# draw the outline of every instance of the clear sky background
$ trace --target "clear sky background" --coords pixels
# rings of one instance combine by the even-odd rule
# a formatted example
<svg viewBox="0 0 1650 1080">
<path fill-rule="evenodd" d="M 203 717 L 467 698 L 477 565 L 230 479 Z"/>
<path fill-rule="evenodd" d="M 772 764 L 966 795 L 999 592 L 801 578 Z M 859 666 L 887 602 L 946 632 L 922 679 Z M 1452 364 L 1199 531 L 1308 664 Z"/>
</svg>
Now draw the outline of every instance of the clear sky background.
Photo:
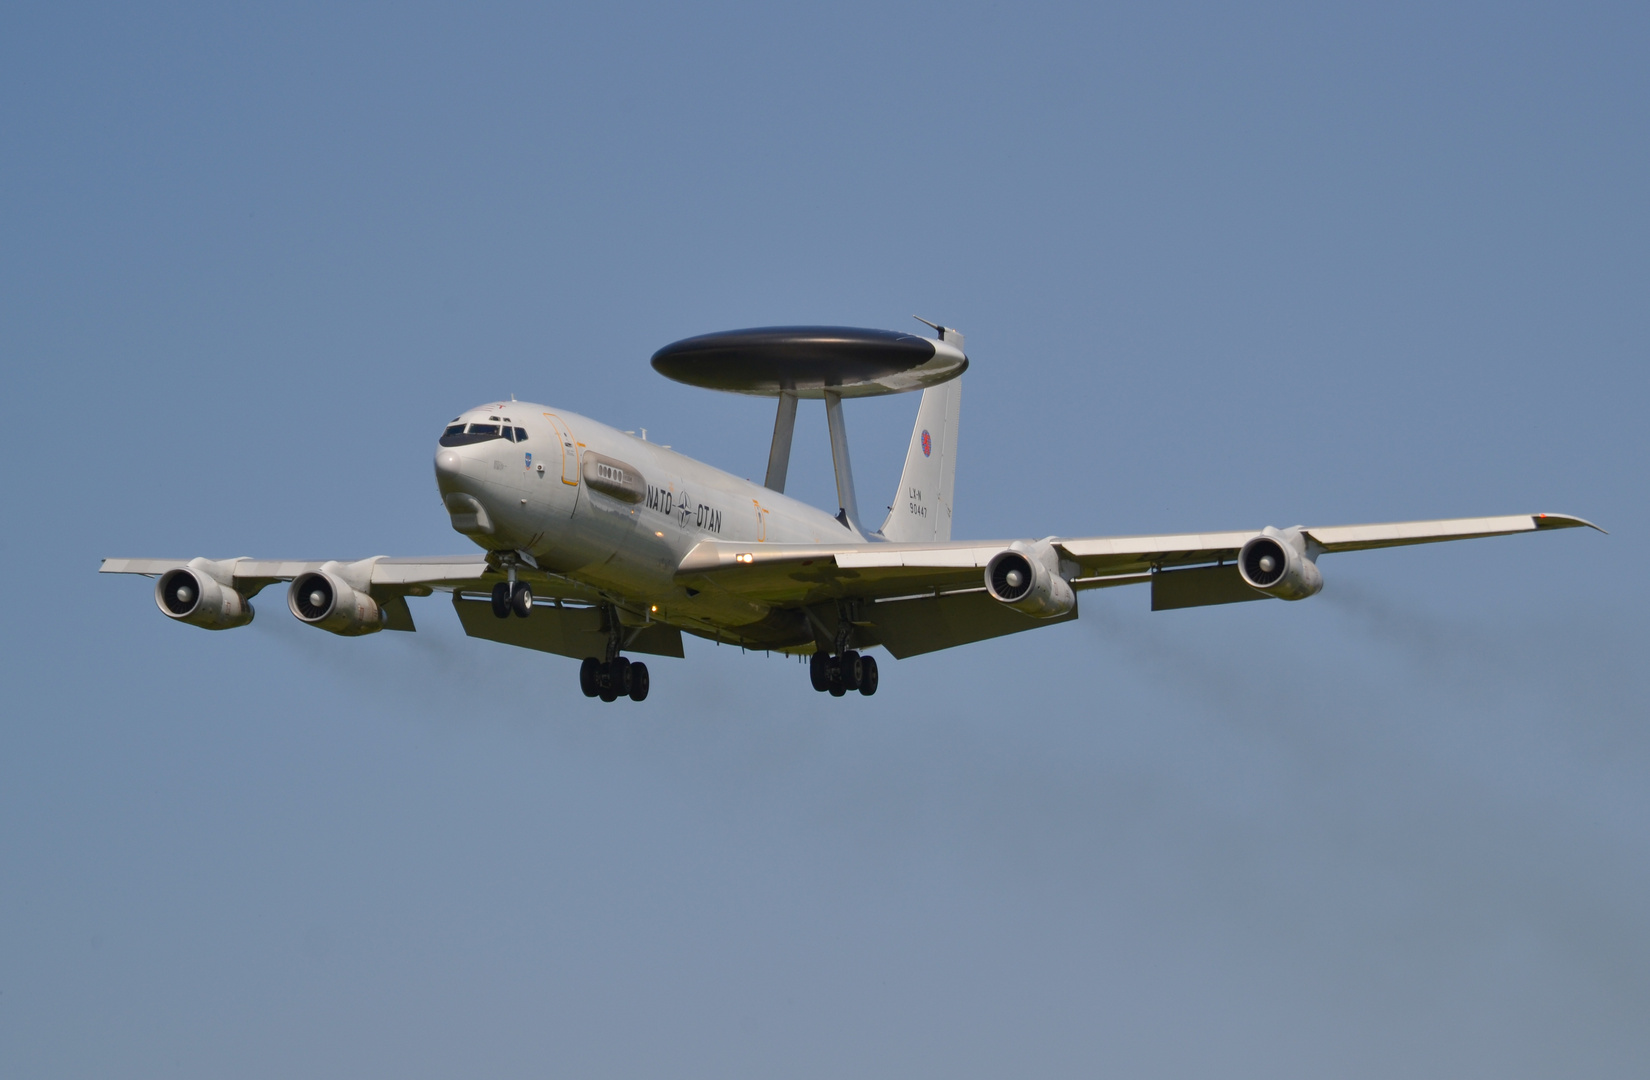
<svg viewBox="0 0 1650 1080">
<path fill-rule="evenodd" d="M 1650 1072 L 1650 564 L 1646 484 L 1650 325 L 1650 17 L 1644 4 L 1313 5 L 643 5 L 486 7 L 10 4 L 0 14 L 0 539 L 9 572 L 0 650 L 0 1073 L 8 1077 L 899 1076 L 1642 1077 Z M 686 661 L 657 660 L 649 702 L 606 706 L 578 695 L 573 661 L 466 640 L 442 597 L 413 602 L 420 633 L 342 640 L 298 626 L 271 589 L 252 627 L 218 635 L 165 621 L 145 579 L 97 577 L 104 555 L 324 557 L 461 552 L 433 485 L 434 438 L 459 409 L 509 394 L 559 404 L 759 478 L 772 405 L 667 383 L 646 362 L 661 344 L 716 329 L 810 321 L 917 330 L 913 312 L 968 333 L 956 523 L 959 538 L 1128 533 L 1543 511 L 1577 513 L 1610 528 L 1324 558 L 1320 598 L 1151 614 L 1143 589 L 1085 595 L 1080 622 L 884 667 L 875 699 L 815 695 L 800 666 L 690 641 Z M 863 505 L 889 502 L 917 402 L 852 402 L 848 416 Z M 804 405 L 792 491 L 834 509 L 822 409 Z"/>
</svg>

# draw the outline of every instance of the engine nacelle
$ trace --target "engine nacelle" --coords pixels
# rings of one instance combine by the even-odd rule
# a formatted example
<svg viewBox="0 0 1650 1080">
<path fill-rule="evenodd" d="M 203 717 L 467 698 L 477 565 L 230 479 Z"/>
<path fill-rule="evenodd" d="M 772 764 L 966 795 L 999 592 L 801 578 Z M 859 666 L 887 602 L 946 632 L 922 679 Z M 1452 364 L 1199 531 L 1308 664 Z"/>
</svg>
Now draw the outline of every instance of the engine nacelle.
<svg viewBox="0 0 1650 1080">
<path fill-rule="evenodd" d="M 288 591 L 289 610 L 302 622 L 341 636 L 357 636 L 379 632 L 384 628 L 385 614 L 379 604 L 366 592 L 355 588 L 338 576 L 325 570 L 303 574 L 294 579 Z"/>
<path fill-rule="evenodd" d="M 1323 583 L 1322 576 L 1313 558 L 1308 555 L 1306 539 L 1300 529 L 1280 530 L 1270 527 L 1246 542 L 1239 553 L 1238 565 L 1240 574 L 1246 583 L 1257 590 L 1285 600 L 1299 600 L 1312 596 L 1321 590 Z"/>
<path fill-rule="evenodd" d="M 252 622 L 255 612 L 250 602 L 234 589 L 222 584 L 200 567 L 191 565 L 166 571 L 157 581 L 155 596 L 157 605 L 164 614 L 175 620 L 213 630 L 220 630 L 242 626 Z"/>
<path fill-rule="evenodd" d="M 1015 609 L 1038 618 L 1053 618 L 1070 612 L 1076 605 L 1075 594 L 1069 583 L 1060 573 L 1059 559 L 1052 546 L 1044 542 L 1029 544 L 1017 541 L 1010 548 L 995 555 L 987 565 L 984 576 L 987 591 L 995 599 Z"/>
</svg>

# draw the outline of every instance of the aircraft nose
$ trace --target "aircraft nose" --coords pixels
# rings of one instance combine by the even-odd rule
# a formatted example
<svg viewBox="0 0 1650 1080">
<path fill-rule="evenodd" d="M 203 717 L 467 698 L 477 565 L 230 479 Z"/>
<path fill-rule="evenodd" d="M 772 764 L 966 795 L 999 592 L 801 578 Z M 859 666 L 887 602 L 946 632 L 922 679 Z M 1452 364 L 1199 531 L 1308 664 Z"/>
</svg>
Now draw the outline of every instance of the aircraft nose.
<svg viewBox="0 0 1650 1080">
<path fill-rule="evenodd" d="M 461 476 L 462 462 L 460 455 L 452 449 L 441 449 L 435 457 L 435 468 L 438 478 L 456 480 Z"/>
</svg>

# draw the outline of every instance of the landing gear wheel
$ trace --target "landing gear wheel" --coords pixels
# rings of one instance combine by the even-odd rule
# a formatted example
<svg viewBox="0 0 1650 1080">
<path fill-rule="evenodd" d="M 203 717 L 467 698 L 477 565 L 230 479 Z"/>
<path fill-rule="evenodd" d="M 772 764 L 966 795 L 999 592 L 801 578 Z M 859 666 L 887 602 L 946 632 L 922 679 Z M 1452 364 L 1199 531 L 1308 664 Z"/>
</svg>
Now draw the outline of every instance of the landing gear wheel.
<svg viewBox="0 0 1650 1080">
<path fill-rule="evenodd" d="M 858 689 L 861 683 L 862 673 L 862 658 L 856 651 L 850 650 L 845 652 L 839 657 L 837 662 L 840 673 L 839 680 L 845 692 L 850 692 Z"/>
<path fill-rule="evenodd" d="M 637 662 L 631 664 L 629 670 L 629 697 L 636 702 L 640 702 L 646 699 L 650 685 L 649 673 L 645 663 Z"/>
<path fill-rule="evenodd" d="M 864 696 L 874 695 L 877 689 L 879 676 L 876 658 L 869 656 L 860 657 L 861 670 L 858 690 Z"/>
<path fill-rule="evenodd" d="M 633 666 L 632 662 L 623 656 L 616 658 L 607 665 L 608 681 L 612 688 L 615 697 L 627 695 L 630 691 Z"/>
<path fill-rule="evenodd" d="M 599 692 L 600 699 L 604 702 L 610 703 L 616 700 L 620 693 L 611 684 L 603 686 Z"/>
<path fill-rule="evenodd" d="M 492 589 L 492 611 L 497 618 L 504 619 L 509 617 L 511 606 L 511 587 L 509 582 L 498 582 Z"/>
<path fill-rule="evenodd" d="M 595 657 L 588 657 L 582 661 L 579 676 L 580 689 L 586 697 L 596 697 L 600 691 L 601 664 Z"/>
<path fill-rule="evenodd" d="M 525 618 L 529 616 L 533 605 L 533 595 L 528 585 L 524 582 L 516 582 L 509 600 L 509 608 L 518 617 Z"/>
<path fill-rule="evenodd" d="M 830 685 L 830 657 L 823 652 L 815 651 L 810 660 L 810 679 L 813 689 L 820 692 L 828 691 Z"/>
</svg>

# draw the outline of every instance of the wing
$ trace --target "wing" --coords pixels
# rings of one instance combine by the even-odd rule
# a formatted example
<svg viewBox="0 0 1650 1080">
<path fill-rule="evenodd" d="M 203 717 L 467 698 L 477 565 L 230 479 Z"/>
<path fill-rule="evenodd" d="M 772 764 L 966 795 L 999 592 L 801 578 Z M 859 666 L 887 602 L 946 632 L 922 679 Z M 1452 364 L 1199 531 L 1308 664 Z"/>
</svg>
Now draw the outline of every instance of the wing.
<svg viewBox="0 0 1650 1080">
<path fill-rule="evenodd" d="M 676 582 L 693 590 L 713 589 L 774 606 L 814 607 L 842 600 L 869 601 L 862 609 L 865 626 L 898 656 L 1044 625 L 1050 622 L 1007 610 L 984 593 L 983 571 L 991 559 L 1011 545 L 1009 541 L 932 544 L 865 544 L 836 547 L 705 541 L 696 546 L 679 565 Z M 1048 538 L 1071 585 L 1078 590 L 1153 582 L 1154 609 L 1184 607 L 1266 598 L 1240 581 L 1234 563 L 1241 547 L 1261 530 L 1122 537 Z M 1303 530 L 1318 554 L 1595 525 L 1579 518 L 1554 513 L 1311 528 Z M 883 604 L 919 604 L 898 613 Z"/>
<path fill-rule="evenodd" d="M 991 558 L 1010 546 L 1011 541 L 965 542 L 926 545 L 887 543 L 832 546 L 735 543 L 705 540 L 690 551 L 678 568 L 676 582 L 691 588 L 719 588 L 748 599 L 774 604 L 805 604 L 843 598 L 878 599 L 983 586 L 980 575 Z M 1080 589 L 1146 581 L 1157 571 L 1233 560 L 1245 542 L 1261 533 L 1259 529 L 1242 531 L 1119 537 L 1047 538 L 1062 558 L 1073 565 L 1072 584 Z M 1596 526 L 1580 518 L 1553 514 L 1525 515 L 1311 528 L 1304 530 L 1321 552 L 1336 552 L 1484 537 L 1550 529 Z"/>
<path fill-rule="evenodd" d="M 494 584 L 505 579 L 504 573 L 489 563 L 485 553 L 424 557 L 375 557 L 349 562 L 333 560 L 198 559 L 110 558 L 103 561 L 99 572 L 133 574 L 156 577 L 178 567 L 199 570 L 249 599 L 270 584 L 291 580 L 303 574 L 325 570 L 336 572 L 359 587 L 365 586 L 390 616 L 385 628 L 410 631 L 414 628 L 404 597 L 429 595 L 434 591 L 452 591 L 456 598 L 466 592 L 490 593 Z M 517 577 L 530 583 L 535 595 L 548 599 L 595 603 L 601 599 L 597 591 L 573 581 L 526 566 L 520 566 Z"/>
</svg>

